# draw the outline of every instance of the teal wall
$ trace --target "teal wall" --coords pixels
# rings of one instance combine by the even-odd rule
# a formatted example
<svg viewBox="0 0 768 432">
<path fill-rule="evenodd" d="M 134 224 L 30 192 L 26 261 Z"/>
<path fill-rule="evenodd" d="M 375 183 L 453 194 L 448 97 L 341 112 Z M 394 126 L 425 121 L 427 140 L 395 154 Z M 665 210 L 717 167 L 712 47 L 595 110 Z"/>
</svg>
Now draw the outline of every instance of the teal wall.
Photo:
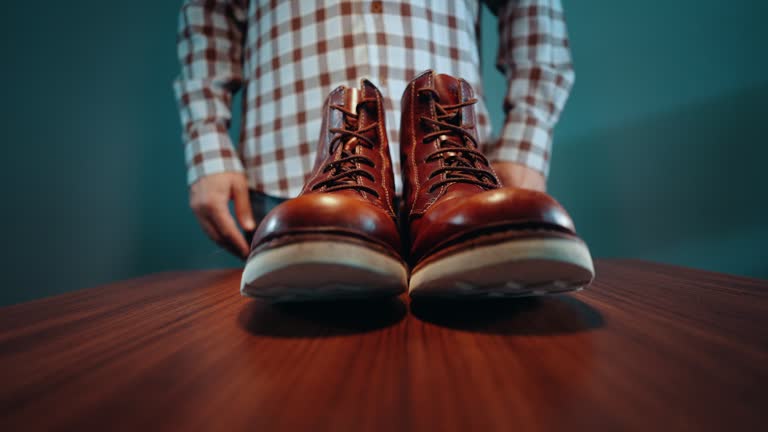
<svg viewBox="0 0 768 432">
<path fill-rule="evenodd" d="M 634 257 L 758 277 L 768 277 L 768 253 L 763 252 L 768 240 L 768 182 L 766 178 L 768 105 L 768 25 L 768 2 L 739 0 L 731 2 L 709 0 L 564 2 L 576 74 L 575 86 L 555 134 L 549 189 L 570 211 L 580 231 L 598 257 Z M 496 36 L 489 31 L 494 18 L 486 12 L 483 36 L 485 71 L 493 69 Z M 503 85 L 501 74 L 495 73 L 486 78 L 487 86 Z M 489 106 L 500 106 L 500 95 L 489 92 Z M 497 125 L 502 117 L 492 119 Z"/>
<path fill-rule="evenodd" d="M 556 133 L 550 189 L 566 205 L 597 257 L 636 257 L 767 278 L 768 265 L 760 246 L 768 242 L 767 197 L 764 170 L 768 155 L 763 127 L 768 120 L 764 102 L 768 97 L 765 50 L 768 32 L 760 20 L 768 15 L 765 1 L 733 1 L 728 8 L 718 1 L 635 2 L 625 1 L 581 2 L 566 0 L 565 5 L 576 68 L 576 85 Z M 3 270 L 0 274 L 0 304 L 9 304 L 162 270 L 233 266 L 239 263 L 205 240 L 188 208 L 180 133 L 171 83 L 177 71 L 175 52 L 176 16 L 180 1 L 109 2 L 80 0 L 73 2 L 17 2 L 5 8 L 0 20 L 4 59 L 0 69 L 4 168 L 0 173 L 3 186 Z M 494 66 L 496 25 L 486 12 L 482 36 L 487 88 L 504 85 Z M 501 107 L 500 92 L 489 92 L 488 107 Z"/>
</svg>

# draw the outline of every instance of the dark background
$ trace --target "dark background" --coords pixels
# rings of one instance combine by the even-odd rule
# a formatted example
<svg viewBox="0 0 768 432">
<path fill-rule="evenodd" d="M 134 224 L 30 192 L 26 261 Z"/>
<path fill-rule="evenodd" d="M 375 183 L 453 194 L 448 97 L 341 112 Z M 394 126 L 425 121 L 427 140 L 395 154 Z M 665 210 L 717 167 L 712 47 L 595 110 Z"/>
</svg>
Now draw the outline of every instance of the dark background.
<svg viewBox="0 0 768 432">
<path fill-rule="evenodd" d="M 766 54 L 768 2 L 699 0 L 583 2 L 564 0 L 576 71 L 576 85 L 556 132 L 549 191 L 568 208 L 596 257 L 635 257 L 757 277 L 768 277 L 768 259 L 763 247 L 768 241 L 768 183 L 765 179 L 768 81 Z M 84 0 L 56 2 L 50 0 L 7 4 L 0 18 L 4 58 L 0 69 L 3 143 L 3 269 L 0 284 L 0 304 L 9 304 L 163 270 L 236 266 L 240 263 L 206 240 L 188 208 L 179 121 L 171 86 L 178 69 L 174 45 L 180 1 L 105 2 Z M 494 67 L 496 22 L 486 10 L 483 15 L 483 45 L 485 86 L 495 126 L 501 122 L 501 92 L 504 82 Z"/>
</svg>

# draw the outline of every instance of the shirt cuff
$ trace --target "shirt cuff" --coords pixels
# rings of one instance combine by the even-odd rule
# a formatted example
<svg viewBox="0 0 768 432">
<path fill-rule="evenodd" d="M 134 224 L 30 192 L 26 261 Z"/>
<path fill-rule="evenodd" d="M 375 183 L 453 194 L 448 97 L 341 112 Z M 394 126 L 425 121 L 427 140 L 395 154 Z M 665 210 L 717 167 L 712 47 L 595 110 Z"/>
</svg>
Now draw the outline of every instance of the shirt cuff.
<svg viewBox="0 0 768 432">
<path fill-rule="evenodd" d="M 541 173 L 546 178 L 549 172 L 549 166 L 552 138 L 552 129 L 538 122 L 533 116 L 521 116 L 515 113 L 510 113 L 503 127 L 499 138 L 494 142 L 490 143 L 485 152 L 490 162 L 516 162 Z"/>
<path fill-rule="evenodd" d="M 233 146 L 226 127 L 222 124 L 216 123 L 201 123 L 192 126 L 186 136 L 185 156 L 187 167 L 187 184 L 191 185 L 202 177 L 223 172 L 244 172 L 243 165 Z"/>
</svg>

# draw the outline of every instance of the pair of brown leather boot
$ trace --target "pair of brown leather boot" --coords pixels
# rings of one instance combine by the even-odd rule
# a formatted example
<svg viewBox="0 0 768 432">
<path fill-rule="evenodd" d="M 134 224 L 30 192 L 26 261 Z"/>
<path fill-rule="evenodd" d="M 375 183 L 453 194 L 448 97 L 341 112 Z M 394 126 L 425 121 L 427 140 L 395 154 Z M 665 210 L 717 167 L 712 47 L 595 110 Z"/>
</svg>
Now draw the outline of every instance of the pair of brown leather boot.
<svg viewBox="0 0 768 432">
<path fill-rule="evenodd" d="M 466 297 L 535 295 L 568 291 L 587 286 L 595 274 L 587 246 L 576 234 L 570 217 L 554 199 L 542 192 L 502 186 L 489 162 L 478 148 L 473 91 L 466 81 L 426 70 L 408 85 L 402 98 L 401 151 L 404 190 L 402 206 L 395 208 L 395 190 L 381 94 L 370 81 L 362 79 L 360 89 L 340 86 L 327 97 L 314 171 L 298 197 L 278 206 L 266 216 L 255 233 L 242 279 L 242 295 L 285 301 L 398 295 L 408 287 L 411 296 Z"/>
</svg>

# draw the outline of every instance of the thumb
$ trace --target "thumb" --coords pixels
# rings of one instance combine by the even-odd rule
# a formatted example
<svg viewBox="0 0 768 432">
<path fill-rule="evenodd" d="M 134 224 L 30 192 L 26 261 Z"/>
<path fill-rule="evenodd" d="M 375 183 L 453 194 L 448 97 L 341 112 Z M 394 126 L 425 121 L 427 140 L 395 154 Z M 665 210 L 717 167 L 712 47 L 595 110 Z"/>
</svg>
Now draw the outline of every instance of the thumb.
<svg viewBox="0 0 768 432">
<path fill-rule="evenodd" d="M 238 220 L 242 228 L 247 231 L 252 231 L 256 228 L 249 197 L 249 193 L 247 183 L 244 179 L 240 179 L 232 184 L 232 189 L 234 204 L 234 209 Z"/>
</svg>

